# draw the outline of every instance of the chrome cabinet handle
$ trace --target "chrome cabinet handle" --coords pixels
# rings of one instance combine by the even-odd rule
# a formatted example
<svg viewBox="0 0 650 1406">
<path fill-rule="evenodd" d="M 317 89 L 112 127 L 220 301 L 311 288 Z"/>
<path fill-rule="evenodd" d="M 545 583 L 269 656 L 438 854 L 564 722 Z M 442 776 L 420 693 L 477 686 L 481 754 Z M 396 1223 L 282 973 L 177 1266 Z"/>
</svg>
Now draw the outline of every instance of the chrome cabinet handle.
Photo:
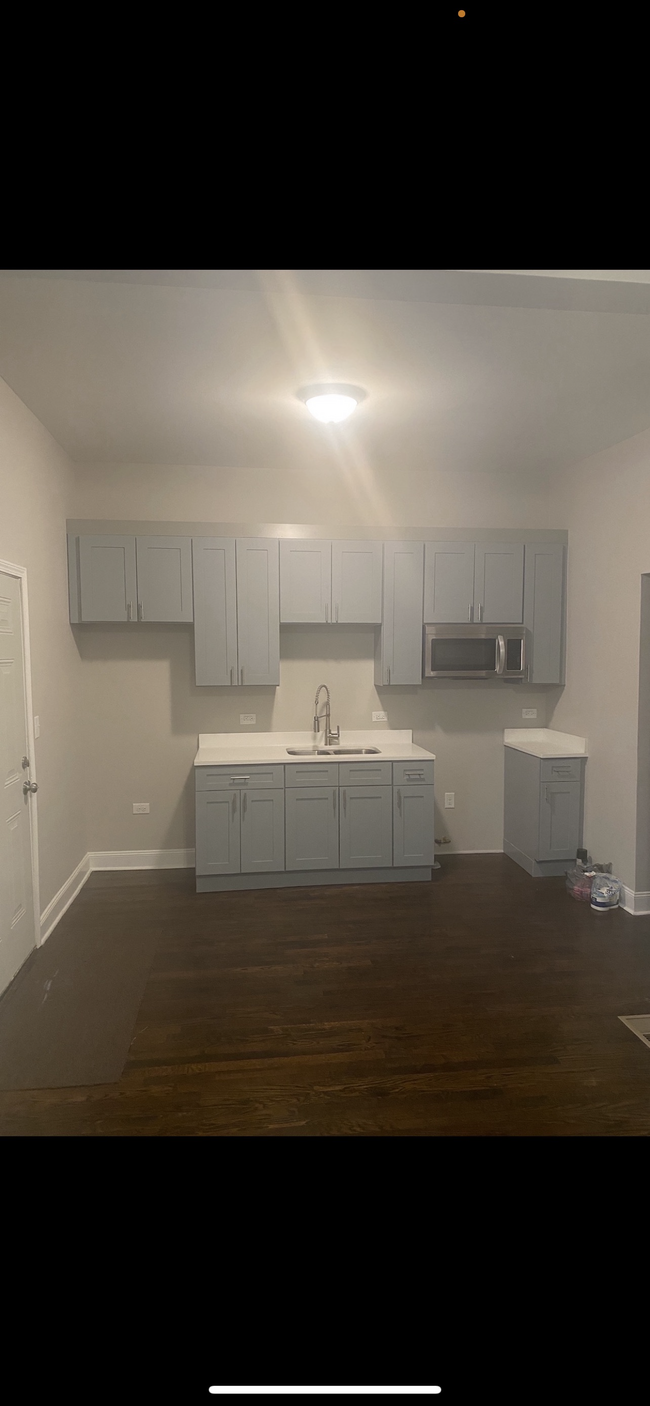
<svg viewBox="0 0 650 1406">
<path fill-rule="evenodd" d="M 472 618 L 472 612 L 473 608 L 471 603 L 469 604 L 468 605 L 468 620 L 471 624 Z"/>
<path fill-rule="evenodd" d="M 143 604 L 140 600 L 138 603 L 138 619 L 143 622 L 144 619 L 144 609 Z"/>
<path fill-rule="evenodd" d="M 397 796 L 398 810 L 401 815 L 402 809 L 402 802 L 401 789 L 398 788 L 397 792 Z"/>
<path fill-rule="evenodd" d="M 243 796 L 242 815 L 242 820 L 245 816 L 247 807 L 247 794 L 245 791 Z"/>
<path fill-rule="evenodd" d="M 231 776 L 230 780 L 232 784 L 238 784 L 242 782 L 246 782 L 250 781 L 250 774 L 246 775 Z"/>
<path fill-rule="evenodd" d="M 325 604 L 325 623 L 329 623 L 329 609 L 328 604 Z"/>
<path fill-rule="evenodd" d="M 232 807 L 233 819 L 236 813 L 237 803 L 237 792 L 233 792 L 232 803 L 233 801 Z"/>
<path fill-rule="evenodd" d="M 233 683 L 233 673 L 234 671 L 232 666 L 230 669 L 230 684 L 232 687 Z"/>
<path fill-rule="evenodd" d="M 481 623 L 483 616 L 483 603 L 479 603 L 478 608 L 478 622 Z"/>
<path fill-rule="evenodd" d="M 389 665 L 388 670 L 388 683 L 390 686 L 391 676 L 391 669 Z"/>
<path fill-rule="evenodd" d="M 132 602 L 127 602 L 127 621 L 132 621 Z"/>
<path fill-rule="evenodd" d="M 334 789 L 333 792 L 333 810 L 334 816 L 336 813 L 336 789 Z"/>
<path fill-rule="evenodd" d="M 244 682 L 244 670 L 243 665 L 240 670 L 240 680 L 242 686 Z"/>
<path fill-rule="evenodd" d="M 344 816 L 346 813 L 346 804 L 347 800 L 346 795 L 346 790 L 343 790 L 343 806 Z"/>
<path fill-rule="evenodd" d="M 337 602 L 336 609 L 336 614 L 335 618 L 337 624 L 339 621 L 339 606 Z"/>
<path fill-rule="evenodd" d="M 38 784 L 32 781 L 25 780 L 23 784 L 23 792 L 25 795 L 29 793 L 33 793 L 37 792 L 38 788 Z"/>
</svg>

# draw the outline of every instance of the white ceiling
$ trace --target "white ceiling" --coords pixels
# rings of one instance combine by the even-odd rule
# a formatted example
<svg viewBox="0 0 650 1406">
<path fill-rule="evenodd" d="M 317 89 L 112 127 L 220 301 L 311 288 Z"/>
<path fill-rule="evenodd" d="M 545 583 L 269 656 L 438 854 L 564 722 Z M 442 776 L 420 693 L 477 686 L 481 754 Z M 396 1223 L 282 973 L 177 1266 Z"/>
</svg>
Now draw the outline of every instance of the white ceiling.
<svg viewBox="0 0 650 1406">
<path fill-rule="evenodd" d="M 310 463 L 324 469 L 343 451 L 351 464 L 459 471 L 502 471 L 527 475 L 569 463 L 650 427 L 650 271 L 576 270 L 6 270 L 0 272 L 0 374 L 76 461 L 276 467 Z M 329 379 L 364 386 L 369 396 L 346 425 L 328 428 L 313 421 L 294 393 L 302 384 Z"/>
</svg>

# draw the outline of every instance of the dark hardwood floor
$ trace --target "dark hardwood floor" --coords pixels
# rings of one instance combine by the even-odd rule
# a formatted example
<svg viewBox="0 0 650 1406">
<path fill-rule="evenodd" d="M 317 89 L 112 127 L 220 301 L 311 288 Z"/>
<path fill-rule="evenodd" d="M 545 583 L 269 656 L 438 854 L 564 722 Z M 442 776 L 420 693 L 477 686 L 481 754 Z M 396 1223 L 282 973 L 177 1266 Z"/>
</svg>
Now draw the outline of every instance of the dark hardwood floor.
<svg viewBox="0 0 650 1406">
<path fill-rule="evenodd" d="M 650 1051 L 616 1017 L 650 1012 L 650 917 L 596 913 L 569 898 L 562 879 L 533 880 L 504 855 L 445 856 L 431 884 L 359 886 L 196 895 L 193 871 L 94 873 L 62 921 L 76 924 L 81 943 L 89 925 L 109 920 L 122 930 L 144 922 L 156 926 L 157 949 L 123 1075 L 116 1085 L 0 1093 L 0 1133 L 5 1136 L 559 1136 L 647 1136 L 650 1132 Z"/>
</svg>

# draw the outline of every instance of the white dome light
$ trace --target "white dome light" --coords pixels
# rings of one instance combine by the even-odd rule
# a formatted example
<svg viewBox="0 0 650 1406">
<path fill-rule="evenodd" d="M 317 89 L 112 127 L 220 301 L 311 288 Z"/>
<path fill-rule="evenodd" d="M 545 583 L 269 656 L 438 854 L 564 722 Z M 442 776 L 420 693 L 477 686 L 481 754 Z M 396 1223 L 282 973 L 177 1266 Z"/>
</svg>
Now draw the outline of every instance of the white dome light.
<svg viewBox="0 0 650 1406">
<path fill-rule="evenodd" d="M 347 418 L 357 406 L 357 400 L 350 396 L 335 394 L 330 395 L 320 395 L 309 398 L 306 402 L 307 407 L 315 418 L 324 423 L 333 422 L 339 422 Z"/>
<path fill-rule="evenodd" d="M 304 402 L 312 415 L 322 423 L 338 423 L 348 418 L 361 400 L 365 399 L 365 393 L 361 388 L 338 384 L 317 385 L 304 388 L 298 392 L 298 398 Z"/>
</svg>

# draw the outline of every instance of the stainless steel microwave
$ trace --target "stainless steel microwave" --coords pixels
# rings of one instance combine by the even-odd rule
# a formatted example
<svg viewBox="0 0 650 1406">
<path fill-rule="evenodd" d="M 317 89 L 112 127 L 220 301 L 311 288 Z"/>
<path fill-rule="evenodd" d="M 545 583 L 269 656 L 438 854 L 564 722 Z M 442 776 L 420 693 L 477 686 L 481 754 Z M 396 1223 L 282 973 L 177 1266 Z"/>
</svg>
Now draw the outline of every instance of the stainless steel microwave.
<svg viewBox="0 0 650 1406">
<path fill-rule="evenodd" d="M 469 624 L 430 624 L 424 626 L 424 678 L 468 678 L 473 679 L 496 678 L 516 680 L 524 678 L 526 669 L 525 650 L 525 626 Z"/>
</svg>

